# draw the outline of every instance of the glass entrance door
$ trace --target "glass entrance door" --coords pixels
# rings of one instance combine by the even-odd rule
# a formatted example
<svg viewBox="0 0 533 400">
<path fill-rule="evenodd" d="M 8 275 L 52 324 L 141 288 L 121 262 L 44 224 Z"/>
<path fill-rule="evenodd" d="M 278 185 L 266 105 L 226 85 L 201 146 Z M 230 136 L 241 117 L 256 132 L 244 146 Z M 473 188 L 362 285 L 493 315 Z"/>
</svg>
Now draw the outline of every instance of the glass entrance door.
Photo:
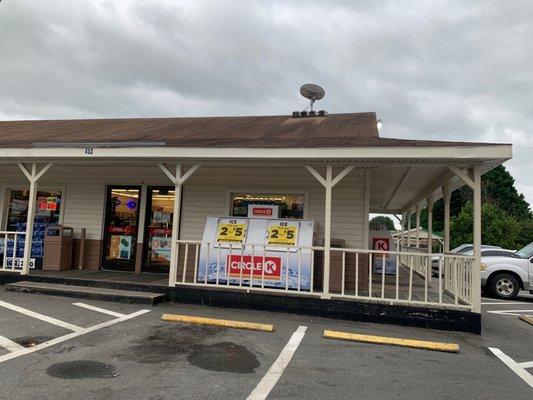
<svg viewBox="0 0 533 400">
<path fill-rule="evenodd" d="M 172 226 L 175 192 L 173 187 L 149 187 L 147 194 L 146 231 L 145 232 L 145 250 L 143 271 L 168 273 L 170 264 L 171 245 L 172 237 Z"/>
<path fill-rule="evenodd" d="M 108 187 L 107 196 L 106 216 L 104 240 L 104 251 L 102 264 L 104 269 L 112 269 L 128 271 L 134 271 L 135 263 L 139 216 L 139 203 L 141 190 L 140 187 L 116 187 Z"/>
</svg>

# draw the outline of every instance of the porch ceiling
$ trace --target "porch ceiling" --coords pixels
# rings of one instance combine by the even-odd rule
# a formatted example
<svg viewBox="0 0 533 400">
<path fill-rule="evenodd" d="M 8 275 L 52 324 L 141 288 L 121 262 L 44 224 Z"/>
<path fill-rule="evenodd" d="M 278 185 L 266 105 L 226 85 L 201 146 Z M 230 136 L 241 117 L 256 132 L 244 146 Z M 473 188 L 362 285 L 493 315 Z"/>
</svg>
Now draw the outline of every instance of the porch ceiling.
<svg viewBox="0 0 533 400">
<path fill-rule="evenodd" d="M 370 174 L 370 212 L 400 212 L 410 205 L 409 204 L 422 196 L 441 181 L 449 179 L 449 169 L 445 166 L 438 166 L 424 165 L 420 166 L 407 165 L 403 166 L 388 166 L 372 168 Z"/>
</svg>

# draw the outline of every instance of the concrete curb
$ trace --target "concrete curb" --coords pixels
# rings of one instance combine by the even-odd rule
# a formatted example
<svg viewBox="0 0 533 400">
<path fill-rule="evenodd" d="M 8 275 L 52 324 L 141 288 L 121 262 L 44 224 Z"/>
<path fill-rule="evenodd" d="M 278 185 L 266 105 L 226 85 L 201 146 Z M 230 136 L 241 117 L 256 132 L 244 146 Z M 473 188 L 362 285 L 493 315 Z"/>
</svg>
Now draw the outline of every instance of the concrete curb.
<svg viewBox="0 0 533 400">
<path fill-rule="evenodd" d="M 519 319 L 531 325 L 533 325 L 533 317 L 528 315 L 521 315 L 520 314 Z"/>
<path fill-rule="evenodd" d="M 327 339 L 333 339 L 351 341 L 366 343 L 398 346 L 419 349 L 444 352 L 459 353 L 459 345 L 452 343 L 447 343 L 398 338 L 379 336 L 367 335 L 327 330 L 324 330 L 323 337 Z"/>
<path fill-rule="evenodd" d="M 171 322 L 179 322 L 193 324 L 206 325 L 230 328 L 259 331 L 268 332 L 273 332 L 275 328 L 274 325 L 269 324 L 257 323 L 242 321 L 228 320 L 193 316 L 169 314 L 163 314 L 160 320 Z"/>
</svg>

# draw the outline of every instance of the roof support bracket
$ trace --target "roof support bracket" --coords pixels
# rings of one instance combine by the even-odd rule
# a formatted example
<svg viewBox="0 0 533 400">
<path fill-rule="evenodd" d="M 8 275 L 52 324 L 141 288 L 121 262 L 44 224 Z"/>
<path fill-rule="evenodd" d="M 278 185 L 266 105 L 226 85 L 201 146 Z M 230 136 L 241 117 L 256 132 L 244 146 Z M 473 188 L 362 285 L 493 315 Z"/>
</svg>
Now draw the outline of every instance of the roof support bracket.
<svg viewBox="0 0 533 400">
<path fill-rule="evenodd" d="M 167 167 L 164 163 L 159 163 L 158 166 L 172 182 L 176 185 L 181 185 L 185 183 L 201 166 L 201 164 L 195 164 L 186 172 L 182 176 L 180 168 L 180 172 L 178 175 L 174 175 Z"/>
<path fill-rule="evenodd" d="M 466 184 L 471 188 L 473 189 L 475 188 L 475 184 L 473 180 L 468 176 L 468 174 L 455 166 L 449 164 L 448 168 L 458 177 Z"/>
<path fill-rule="evenodd" d="M 352 171 L 355 167 L 355 165 L 350 165 L 345 168 L 334 178 L 329 183 L 330 186 L 333 187 L 338 183 Z M 328 181 L 322 177 L 320 173 L 313 168 L 313 167 L 309 165 L 305 165 L 305 168 L 325 187 L 329 186 L 328 185 Z"/>
</svg>

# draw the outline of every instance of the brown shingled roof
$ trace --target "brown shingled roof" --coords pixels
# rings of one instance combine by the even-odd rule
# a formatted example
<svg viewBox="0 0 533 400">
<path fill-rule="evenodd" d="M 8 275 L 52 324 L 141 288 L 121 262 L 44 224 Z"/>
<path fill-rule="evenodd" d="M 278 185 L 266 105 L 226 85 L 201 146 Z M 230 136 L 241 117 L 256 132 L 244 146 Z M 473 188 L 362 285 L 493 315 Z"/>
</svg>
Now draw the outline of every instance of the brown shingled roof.
<svg viewBox="0 0 533 400">
<path fill-rule="evenodd" d="M 294 118 L 287 116 L 213 117 L 175 118 L 152 118 L 56 120 L 0 121 L 0 147 L 23 148 L 61 143 L 107 143 L 146 142 L 173 147 L 188 147 L 293 148 L 342 147 L 401 146 L 476 145 L 481 143 L 444 142 L 392 139 L 379 138 L 376 115 L 373 111 L 363 113 L 331 114 L 325 117 Z"/>
</svg>

